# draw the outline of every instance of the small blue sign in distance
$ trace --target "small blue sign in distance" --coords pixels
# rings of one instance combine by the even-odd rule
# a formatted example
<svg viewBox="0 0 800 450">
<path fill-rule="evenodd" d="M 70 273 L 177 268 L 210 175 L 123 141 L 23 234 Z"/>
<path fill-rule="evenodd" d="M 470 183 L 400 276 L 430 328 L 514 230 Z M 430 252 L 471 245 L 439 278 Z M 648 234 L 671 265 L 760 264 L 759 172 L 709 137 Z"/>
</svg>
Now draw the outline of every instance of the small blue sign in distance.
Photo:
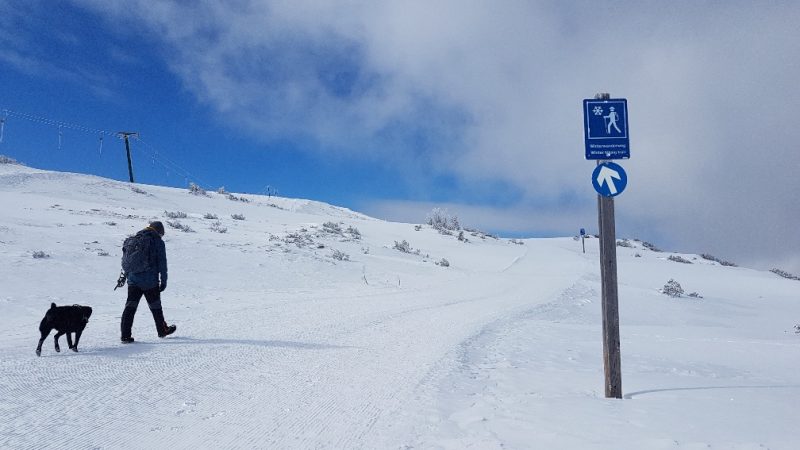
<svg viewBox="0 0 800 450">
<path fill-rule="evenodd" d="M 625 189 L 627 185 L 627 174 L 621 166 L 612 162 L 603 162 L 596 167 L 592 174 L 592 183 L 594 188 L 598 194 L 608 197 L 613 197 L 622 193 Z"/>
<path fill-rule="evenodd" d="M 586 229 L 582 228 L 580 230 L 580 235 L 583 236 L 586 234 L 585 230 Z"/>
<path fill-rule="evenodd" d="M 591 160 L 629 159 L 630 155 L 627 103 L 627 99 L 610 99 L 606 100 L 584 99 L 583 104 L 585 140 L 585 159 Z"/>
</svg>

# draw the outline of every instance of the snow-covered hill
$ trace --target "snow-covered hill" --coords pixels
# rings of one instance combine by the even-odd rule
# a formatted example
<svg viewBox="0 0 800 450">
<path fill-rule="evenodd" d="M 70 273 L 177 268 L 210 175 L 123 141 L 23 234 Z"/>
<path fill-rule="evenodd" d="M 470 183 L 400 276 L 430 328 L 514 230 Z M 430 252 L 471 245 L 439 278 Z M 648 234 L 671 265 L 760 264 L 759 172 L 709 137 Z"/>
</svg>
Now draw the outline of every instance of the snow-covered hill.
<svg viewBox="0 0 800 450">
<path fill-rule="evenodd" d="M 655 252 L 638 244 L 618 248 L 624 400 L 604 399 L 597 242 L 589 238 L 585 255 L 574 238 L 523 240 L 522 244 L 466 232 L 467 243 L 424 226 L 377 220 L 349 210 L 307 200 L 220 193 L 192 194 L 189 190 L 130 184 L 86 175 L 43 171 L 12 164 L 0 164 L 0 352 L 0 448 L 561 448 L 570 449 L 725 448 L 796 449 L 797 404 L 800 397 L 800 338 L 792 327 L 800 321 L 800 283 L 765 272 L 726 266 L 692 255 Z M 124 290 L 112 290 L 119 272 L 121 241 L 154 219 L 172 222 L 165 235 L 171 278 L 162 300 L 167 321 L 179 325 L 176 335 L 157 339 L 145 301 L 141 302 L 133 330 L 136 344 L 119 343 L 119 322 L 125 299 Z M 91 305 L 95 311 L 80 342 L 80 352 L 55 352 L 50 338 L 37 359 L 38 324 L 51 303 Z M 658 291 L 672 278 L 698 297 L 671 298 Z M 393 248 L 405 239 L 411 252 Z M 691 263 L 671 261 L 676 255 Z"/>
</svg>

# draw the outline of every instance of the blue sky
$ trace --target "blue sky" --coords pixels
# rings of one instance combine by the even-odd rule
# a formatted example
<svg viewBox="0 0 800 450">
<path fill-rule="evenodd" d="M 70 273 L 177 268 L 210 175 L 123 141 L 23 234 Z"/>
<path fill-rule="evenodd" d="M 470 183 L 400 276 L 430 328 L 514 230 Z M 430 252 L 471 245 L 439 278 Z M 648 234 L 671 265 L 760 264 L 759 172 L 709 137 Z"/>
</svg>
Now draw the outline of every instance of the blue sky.
<svg viewBox="0 0 800 450">
<path fill-rule="evenodd" d="M 796 202 L 800 133 L 796 126 L 800 44 L 800 6 L 795 2 L 649 2 L 545 1 L 331 2 L 207 1 L 198 6 L 178 1 L 97 0 L 53 2 L 0 0 L 0 109 L 8 109 L 0 152 L 38 168 L 87 172 L 125 181 L 127 173 L 123 142 L 106 135 L 100 152 L 99 134 L 22 118 L 21 113 L 111 133 L 127 129 L 141 133 L 141 141 L 132 141 L 136 182 L 184 187 L 190 180 L 210 189 L 260 193 L 270 186 L 284 196 L 317 199 L 392 220 L 420 223 L 434 206 L 446 208 L 466 225 L 510 236 L 570 235 L 582 227 L 596 231 L 596 198 L 589 179 L 594 164 L 583 159 L 581 101 L 603 90 L 628 99 L 632 159 L 622 162 L 630 177 L 627 191 L 617 198 L 617 232 L 620 237 L 641 238 L 678 251 L 707 252 L 751 266 L 800 270 L 800 240 L 792 236 L 800 217 Z"/>
</svg>

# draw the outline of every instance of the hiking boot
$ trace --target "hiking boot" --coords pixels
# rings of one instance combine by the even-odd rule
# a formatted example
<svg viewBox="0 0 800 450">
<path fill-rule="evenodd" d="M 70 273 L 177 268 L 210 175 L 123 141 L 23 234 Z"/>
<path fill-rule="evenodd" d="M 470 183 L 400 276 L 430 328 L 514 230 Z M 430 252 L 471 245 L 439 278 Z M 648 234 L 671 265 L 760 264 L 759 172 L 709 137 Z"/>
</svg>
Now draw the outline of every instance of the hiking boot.
<svg viewBox="0 0 800 450">
<path fill-rule="evenodd" d="M 159 333 L 158 336 L 161 338 L 165 337 L 174 333 L 177 329 L 176 325 L 167 325 L 165 321 L 163 329 L 163 333 Z"/>
<path fill-rule="evenodd" d="M 121 337 L 121 342 L 124 343 L 132 343 L 134 342 L 134 338 L 132 337 Z"/>
</svg>

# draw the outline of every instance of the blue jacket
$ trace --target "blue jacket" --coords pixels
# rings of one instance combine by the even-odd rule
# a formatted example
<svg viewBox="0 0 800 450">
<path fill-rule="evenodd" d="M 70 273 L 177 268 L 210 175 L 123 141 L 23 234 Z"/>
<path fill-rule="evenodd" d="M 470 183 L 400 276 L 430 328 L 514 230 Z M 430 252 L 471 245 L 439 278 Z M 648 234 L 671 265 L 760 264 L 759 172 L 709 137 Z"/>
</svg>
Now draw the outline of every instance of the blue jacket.
<svg viewBox="0 0 800 450">
<path fill-rule="evenodd" d="M 154 229 L 147 227 L 142 231 L 152 235 L 154 239 L 153 245 L 154 250 L 151 254 L 150 269 L 144 272 L 133 274 L 134 273 L 127 274 L 127 281 L 128 285 L 137 287 L 143 290 L 148 290 L 159 286 L 159 275 L 162 284 L 166 284 L 168 275 L 167 266 L 167 262 L 165 245 L 161 237 Z"/>
</svg>

